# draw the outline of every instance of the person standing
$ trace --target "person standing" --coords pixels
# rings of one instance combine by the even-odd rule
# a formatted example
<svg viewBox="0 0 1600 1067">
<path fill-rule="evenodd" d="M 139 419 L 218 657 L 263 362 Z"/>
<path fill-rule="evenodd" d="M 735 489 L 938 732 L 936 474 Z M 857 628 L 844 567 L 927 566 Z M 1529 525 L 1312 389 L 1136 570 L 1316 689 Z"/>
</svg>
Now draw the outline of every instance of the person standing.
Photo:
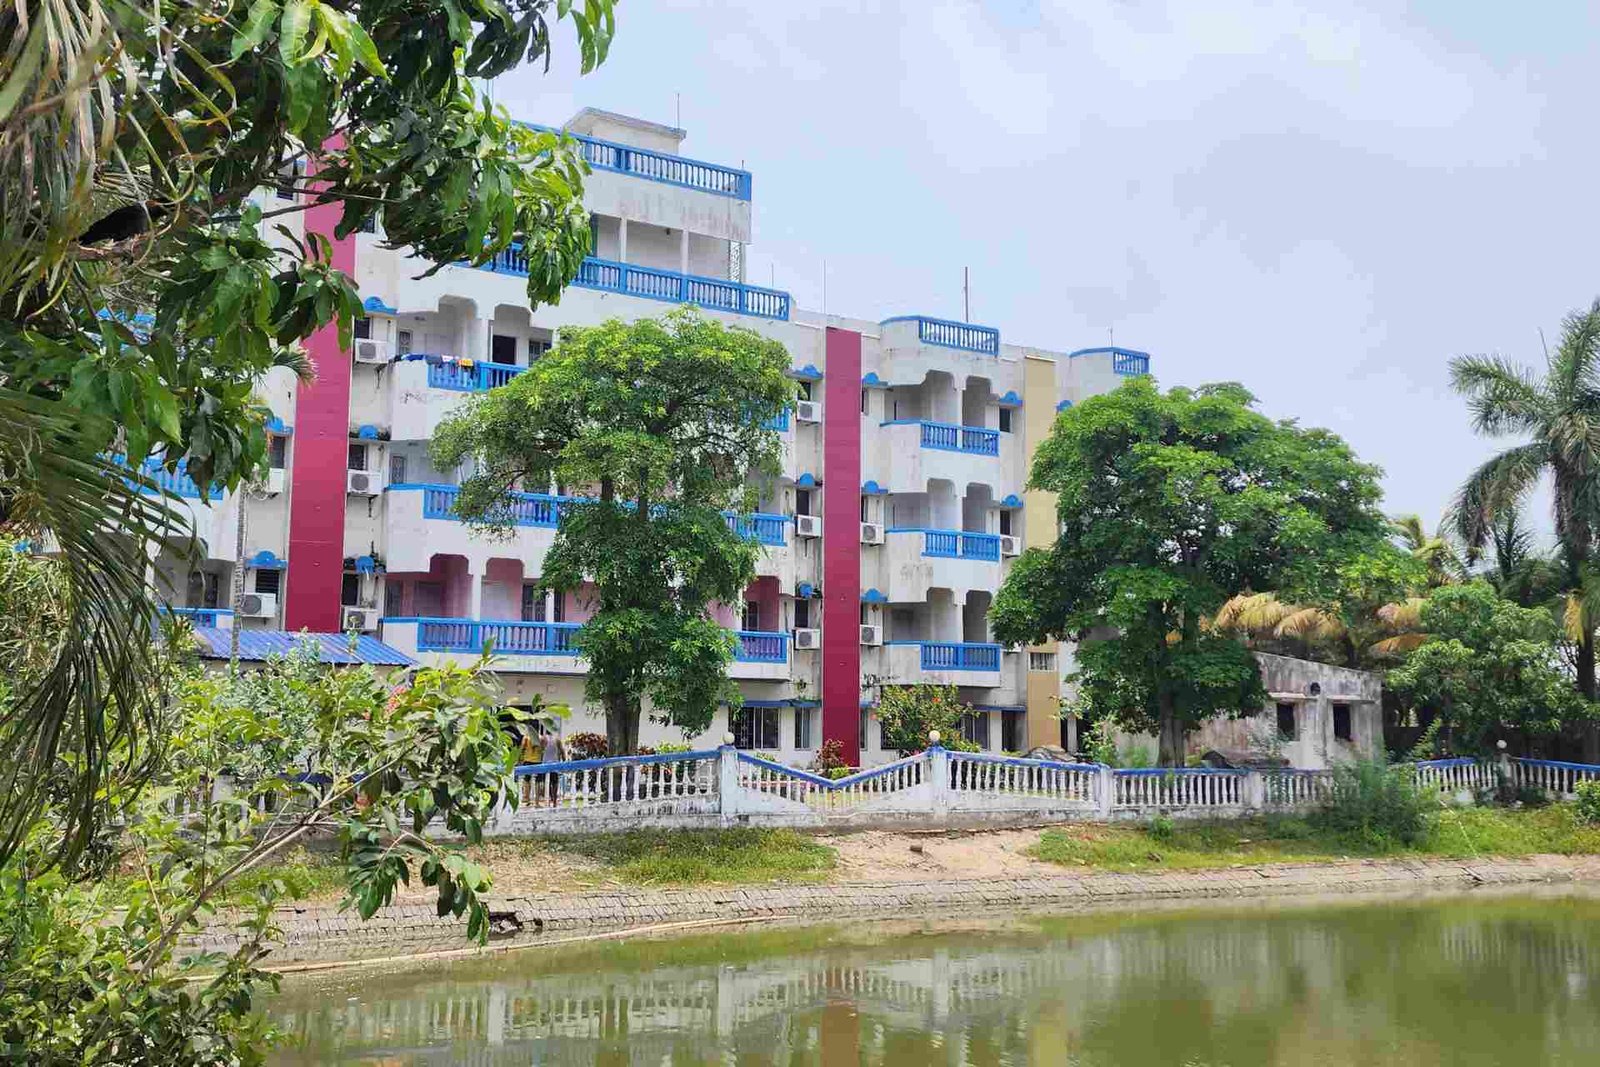
<svg viewBox="0 0 1600 1067">
<path fill-rule="evenodd" d="M 546 725 L 541 736 L 542 747 L 541 764 L 554 764 L 562 762 L 564 748 L 559 732 L 559 725 L 553 726 Z M 557 806 L 558 794 L 559 772 L 552 771 L 541 775 L 545 782 L 549 806 L 553 808 Z"/>
</svg>

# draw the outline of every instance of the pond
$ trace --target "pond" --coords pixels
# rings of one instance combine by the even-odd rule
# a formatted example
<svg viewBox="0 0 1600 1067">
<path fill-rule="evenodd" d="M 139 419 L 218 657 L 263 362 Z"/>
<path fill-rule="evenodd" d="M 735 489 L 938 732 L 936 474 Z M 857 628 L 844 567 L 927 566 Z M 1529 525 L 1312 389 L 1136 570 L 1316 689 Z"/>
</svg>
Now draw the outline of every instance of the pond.
<svg viewBox="0 0 1600 1067">
<path fill-rule="evenodd" d="M 738 927 L 686 938 L 541 948 L 396 970 L 362 969 L 289 979 L 269 1008 L 287 1037 L 271 1062 L 278 1064 L 885 1064 L 1041 1064 L 1224 1067 L 1339 1065 L 1592 1065 L 1600 1061 L 1600 898 L 1564 893 L 1248 906 L 1018 918 L 1008 921 L 863 922 L 831 927 Z"/>
</svg>

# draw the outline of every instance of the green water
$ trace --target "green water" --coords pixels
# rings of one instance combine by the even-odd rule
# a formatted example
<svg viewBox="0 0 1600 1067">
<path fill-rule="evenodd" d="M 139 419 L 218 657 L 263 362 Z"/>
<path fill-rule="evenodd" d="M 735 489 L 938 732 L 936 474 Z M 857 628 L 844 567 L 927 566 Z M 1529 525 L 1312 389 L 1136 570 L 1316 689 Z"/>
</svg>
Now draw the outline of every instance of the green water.
<svg viewBox="0 0 1600 1067">
<path fill-rule="evenodd" d="M 368 970 L 289 981 L 270 1007 L 286 1036 L 275 1064 L 942 1064 L 1205 1065 L 1340 1065 L 1526 1065 L 1600 1065 L 1600 900 L 1576 896 L 1459 898 L 1274 909 L 1264 904 L 1214 910 L 919 924 L 864 922 L 821 928 L 738 929 L 694 938 L 528 951 L 389 972 Z"/>
</svg>

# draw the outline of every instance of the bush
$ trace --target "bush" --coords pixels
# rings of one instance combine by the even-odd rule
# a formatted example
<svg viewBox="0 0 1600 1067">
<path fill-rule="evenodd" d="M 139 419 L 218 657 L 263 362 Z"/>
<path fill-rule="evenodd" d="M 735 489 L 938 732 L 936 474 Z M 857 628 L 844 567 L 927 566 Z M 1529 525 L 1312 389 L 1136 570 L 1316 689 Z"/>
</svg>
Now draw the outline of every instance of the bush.
<svg viewBox="0 0 1600 1067">
<path fill-rule="evenodd" d="M 813 768 L 821 776 L 832 778 L 844 777 L 844 775 L 833 773 L 842 770 L 848 773 L 848 766 L 843 757 L 843 744 L 838 738 L 831 738 L 823 741 L 814 760 Z"/>
<path fill-rule="evenodd" d="M 566 757 L 573 760 L 601 758 L 607 756 L 607 740 L 605 736 L 594 732 L 580 732 L 572 735 L 566 739 Z"/>
<path fill-rule="evenodd" d="M 1425 818 L 1429 805 L 1408 768 L 1368 759 L 1335 767 L 1331 798 L 1312 817 L 1312 821 L 1323 829 L 1355 838 L 1368 847 L 1379 849 L 1417 843 L 1425 836 L 1427 828 Z"/>
<path fill-rule="evenodd" d="M 1171 818 L 1163 814 L 1156 814 L 1150 821 L 1147 827 L 1147 832 L 1151 838 L 1159 842 L 1166 843 L 1171 842 L 1175 833 L 1175 827 Z"/>
<path fill-rule="evenodd" d="M 1575 788 L 1576 802 L 1576 812 L 1580 821 L 1588 825 L 1600 825 L 1600 778 L 1581 783 Z"/>
</svg>

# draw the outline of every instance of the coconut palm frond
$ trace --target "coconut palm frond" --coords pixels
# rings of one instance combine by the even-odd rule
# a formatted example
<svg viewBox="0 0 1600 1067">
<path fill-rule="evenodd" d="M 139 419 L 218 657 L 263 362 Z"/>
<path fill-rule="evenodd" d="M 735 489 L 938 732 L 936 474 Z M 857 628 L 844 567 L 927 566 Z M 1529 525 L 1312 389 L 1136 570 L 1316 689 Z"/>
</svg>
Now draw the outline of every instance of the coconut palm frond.
<svg viewBox="0 0 1600 1067">
<path fill-rule="evenodd" d="M 1377 610 L 1378 619 L 1391 629 L 1404 630 L 1412 630 L 1420 628 L 1422 624 L 1422 609 L 1426 602 L 1425 598 L 1413 597 L 1403 601 L 1384 605 Z"/>
<path fill-rule="evenodd" d="M 1304 640 L 1333 639 L 1343 636 L 1346 628 L 1337 617 L 1321 609 L 1307 606 L 1292 607 L 1274 627 L 1278 635 L 1300 638 Z"/>
<path fill-rule="evenodd" d="M 153 770 L 160 743 L 150 671 L 156 608 L 146 575 L 153 546 L 185 536 L 181 518 L 153 485 L 107 458 L 85 450 L 75 415 L 60 405 L 0 387 L 0 518 L 9 532 L 49 548 L 63 567 L 69 633 L 37 668 L 23 673 L 9 663 L 0 666 L 18 685 L 0 710 L 0 747 L 8 756 L 0 766 L 0 855 L 9 854 L 44 806 L 47 791 L 60 816 L 61 854 L 70 859 L 86 846 L 103 798 L 103 784 L 113 775 L 139 779 Z"/>
<path fill-rule="evenodd" d="M 1212 621 L 1213 629 L 1224 632 L 1266 632 L 1275 628 L 1291 608 L 1279 602 L 1275 593 L 1241 594 L 1231 598 L 1220 607 Z"/>
<path fill-rule="evenodd" d="M 1460 541 L 1470 549 L 1480 548 L 1487 543 L 1493 525 L 1501 515 L 1519 509 L 1528 492 L 1535 486 L 1552 459 L 1550 446 L 1541 440 L 1509 449 L 1483 463 L 1464 483 L 1451 509 Z"/>
<path fill-rule="evenodd" d="M 1374 655 L 1382 657 L 1399 655 L 1413 650 L 1422 645 L 1427 639 L 1429 635 L 1422 633 L 1405 633 L 1385 638 L 1373 643 L 1369 647 L 1369 652 Z"/>
</svg>

